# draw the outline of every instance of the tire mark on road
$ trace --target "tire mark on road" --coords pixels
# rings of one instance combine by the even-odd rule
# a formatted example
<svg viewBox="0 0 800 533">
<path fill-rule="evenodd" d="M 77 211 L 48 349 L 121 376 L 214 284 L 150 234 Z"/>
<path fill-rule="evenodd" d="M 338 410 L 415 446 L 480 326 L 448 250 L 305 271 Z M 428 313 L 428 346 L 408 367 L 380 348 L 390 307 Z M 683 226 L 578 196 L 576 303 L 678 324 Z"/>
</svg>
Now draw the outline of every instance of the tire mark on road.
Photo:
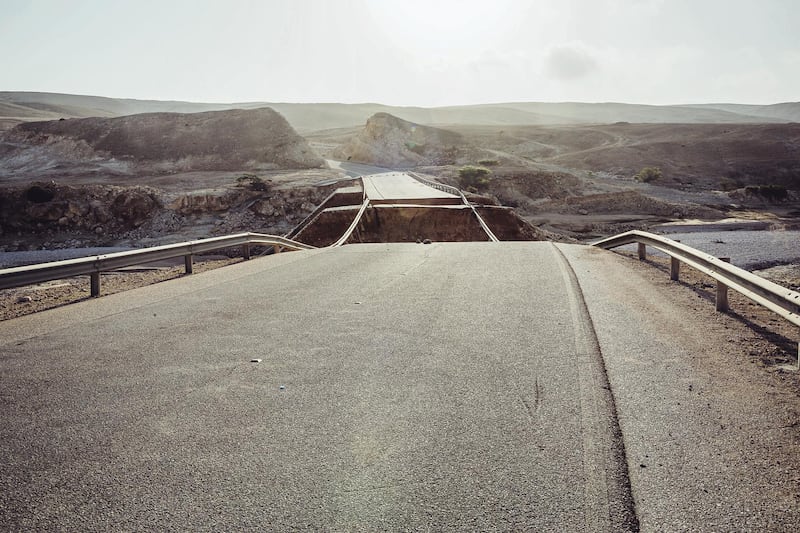
<svg viewBox="0 0 800 533">
<path fill-rule="evenodd" d="M 629 479 L 626 454 L 621 431 L 618 423 L 616 410 L 599 343 L 580 285 L 572 267 L 558 245 L 553 244 L 567 290 L 575 332 L 575 345 L 580 388 L 580 400 L 585 479 L 585 507 L 586 527 L 588 531 L 640 531 Z"/>
</svg>

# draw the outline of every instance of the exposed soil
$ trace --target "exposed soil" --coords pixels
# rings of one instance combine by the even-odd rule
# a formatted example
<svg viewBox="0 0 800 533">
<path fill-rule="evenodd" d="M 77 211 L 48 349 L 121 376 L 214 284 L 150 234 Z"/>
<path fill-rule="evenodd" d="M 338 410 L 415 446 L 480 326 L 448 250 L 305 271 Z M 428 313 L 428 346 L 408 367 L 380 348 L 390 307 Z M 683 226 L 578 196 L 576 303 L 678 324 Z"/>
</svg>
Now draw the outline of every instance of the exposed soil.
<svg viewBox="0 0 800 533">
<path fill-rule="evenodd" d="M 762 214 L 765 218 L 782 217 L 789 223 L 800 215 L 800 124 L 636 124 L 621 123 L 605 125 L 528 126 L 449 126 L 446 142 L 429 135 L 423 149 L 449 157 L 440 159 L 416 157 L 416 170 L 434 176 L 451 185 L 463 187 L 458 172 L 465 165 L 483 166 L 489 170 L 488 182 L 476 191 L 494 198 L 497 203 L 514 207 L 520 216 L 547 229 L 576 237 L 583 235 L 607 235 L 630 229 L 647 229 L 650 225 L 689 218 L 715 221 L 741 211 Z M 309 136 L 311 144 L 324 154 L 347 154 L 352 160 L 379 166 L 408 165 L 409 123 L 382 114 L 379 121 L 371 119 L 365 128 L 329 130 Z M 645 167 L 659 168 L 660 174 L 649 182 L 634 177 Z"/>
<path fill-rule="evenodd" d="M 715 347 L 732 355 L 746 358 L 763 367 L 782 375 L 800 390 L 800 373 L 786 368 L 796 368 L 800 335 L 800 329 L 772 312 L 732 290 L 728 290 L 730 311 L 726 313 L 715 313 L 716 281 L 684 264 L 681 265 L 679 282 L 670 281 L 670 259 L 649 255 L 645 261 L 638 261 L 636 253 L 623 251 L 617 252 L 629 257 L 648 281 L 661 287 L 668 286 L 684 289 L 683 297 L 687 306 L 695 311 L 702 320 L 709 320 L 719 324 L 721 329 L 729 331 L 724 348 Z M 796 266 L 779 270 L 771 275 L 762 271 L 760 275 L 789 288 L 800 287 L 800 271 Z"/>
<path fill-rule="evenodd" d="M 335 188 L 335 179 L 342 175 L 335 171 L 310 170 L 265 174 L 210 173 L 202 173 L 197 182 L 213 187 L 195 189 L 183 181 L 192 177 L 181 175 L 169 182 L 164 175 L 155 182 L 170 188 L 139 185 L 125 186 L 92 183 L 65 185 L 52 181 L 0 188 L 0 251 L 12 251 L 97 246 L 146 246 L 248 231 L 283 235 L 298 223 Z M 314 185 L 324 177 L 329 184 L 320 186 Z M 141 182 L 154 183 L 145 177 Z M 261 181 L 252 183 L 251 176 Z"/>
<path fill-rule="evenodd" d="M 281 115 L 268 108 L 263 109 L 219 111 L 191 114 L 169 113 L 152 113 L 111 118 L 91 118 L 22 123 L 5 133 L 0 141 L 0 176 L 7 177 L 24 174 L 53 179 L 99 172 L 104 174 L 138 176 L 145 173 L 164 174 L 183 171 L 220 170 L 260 171 L 290 168 L 294 169 L 324 167 L 324 162 L 292 128 Z"/>
<path fill-rule="evenodd" d="M 391 168 L 412 168 L 422 165 L 441 164 L 453 164 L 458 156 L 459 147 L 465 144 L 461 135 L 447 130 L 415 124 L 385 113 L 378 113 L 368 119 L 364 128 L 358 135 L 350 137 L 347 142 L 332 151 L 332 155 L 338 159 Z"/>
<path fill-rule="evenodd" d="M 335 153 L 381 166 L 411 166 L 451 185 L 463 187 L 458 174 L 463 165 L 484 165 L 490 172 L 487 185 L 477 192 L 483 204 L 512 206 L 520 217 L 538 226 L 537 233 L 548 238 L 591 238 L 678 220 L 716 220 L 734 215 L 791 227 L 800 221 L 800 127 L 796 124 L 741 125 L 631 124 L 552 126 L 455 126 L 442 129 L 416 125 L 384 113 L 374 116 L 365 127 L 330 130 L 309 136 L 309 144 L 297 136 L 280 116 L 269 110 L 242 110 L 188 115 L 165 113 L 108 119 L 83 119 L 21 124 L 8 133 L 0 153 L 0 251 L 96 246 L 144 246 L 246 231 L 286 234 L 335 189 L 344 172 L 327 168 L 266 170 L 269 165 L 292 165 L 298 148 L 311 165 L 321 161 L 313 150 L 327 155 Z M 646 184 L 631 177 L 644 165 L 661 167 L 662 177 Z M 776 188 L 759 189 L 763 185 L 785 188 L 785 196 L 774 196 Z M 248 172 L 251 160 L 259 171 Z"/>
</svg>

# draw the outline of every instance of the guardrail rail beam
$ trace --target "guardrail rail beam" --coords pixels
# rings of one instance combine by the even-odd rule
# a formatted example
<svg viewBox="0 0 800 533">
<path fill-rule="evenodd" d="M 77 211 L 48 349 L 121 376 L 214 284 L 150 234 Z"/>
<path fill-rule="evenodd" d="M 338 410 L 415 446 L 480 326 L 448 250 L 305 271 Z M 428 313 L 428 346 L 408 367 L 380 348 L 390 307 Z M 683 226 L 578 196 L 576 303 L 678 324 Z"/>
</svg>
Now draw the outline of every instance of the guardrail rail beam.
<svg viewBox="0 0 800 533">
<path fill-rule="evenodd" d="M 90 275 L 90 293 L 94 298 L 100 294 L 100 276 L 101 272 L 168 259 L 183 257 L 186 274 L 193 273 L 193 255 L 226 248 L 241 247 L 244 258 L 249 260 L 251 246 L 256 245 L 295 250 L 313 249 L 316 247 L 278 236 L 254 233 L 243 233 L 222 237 L 217 237 L 95 256 L 4 269 L 0 269 L 0 289 L 4 289 L 85 275 Z"/>
<path fill-rule="evenodd" d="M 722 313 L 729 310 L 728 289 L 733 289 L 754 302 L 774 312 L 796 326 L 800 326 L 800 293 L 767 280 L 745 270 L 730 264 L 730 258 L 718 258 L 662 236 L 634 230 L 595 242 L 593 245 L 605 249 L 610 249 L 629 244 L 637 244 L 638 259 L 645 259 L 645 246 L 650 246 L 668 255 L 671 261 L 670 278 L 676 281 L 679 277 L 680 263 L 684 263 L 713 278 L 717 283 L 715 308 Z M 797 369 L 800 370 L 800 344 L 798 344 L 798 352 Z"/>
</svg>

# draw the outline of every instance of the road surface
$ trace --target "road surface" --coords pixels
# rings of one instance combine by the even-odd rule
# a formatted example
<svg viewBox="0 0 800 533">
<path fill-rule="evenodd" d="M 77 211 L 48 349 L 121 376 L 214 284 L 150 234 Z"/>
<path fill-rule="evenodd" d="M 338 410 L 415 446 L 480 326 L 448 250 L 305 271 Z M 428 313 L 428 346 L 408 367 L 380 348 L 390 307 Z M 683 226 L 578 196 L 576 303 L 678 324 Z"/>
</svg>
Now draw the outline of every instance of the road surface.
<svg viewBox="0 0 800 533">
<path fill-rule="evenodd" d="M 327 159 L 326 162 L 331 169 L 343 171 L 348 177 L 358 177 L 365 175 L 388 172 L 392 172 L 392 169 L 347 161 L 342 161 Z"/>
<path fill-rule="evenodd" d="M 390 172 L 363 176 L 364 189 L 367 197 L 372 202 L 379 202 L 411 203 L 416 200 L 453 202 L 461 204 L 461 197 L 450 193 L 444 192 L 424 184 L 404 172 Z"/>
<path fill-rule="evenodd" d="M 237 530 L 241 529 L 623 531 L 786 530 L 800 518 L 795 470 L 797 451 L 785 429 L 780 396 L 748 375 L 749 390 L 723 388 L 694 358 L 700 325 L 684 324 L 692 316 L 651 292 L 621 258 L 607 251 L 549 243 L 443 243 L 358 245 L 274 255 L 169 282 L 0 323 L 0 403 L 0 525 L 7 530 Z"/>
</svg>

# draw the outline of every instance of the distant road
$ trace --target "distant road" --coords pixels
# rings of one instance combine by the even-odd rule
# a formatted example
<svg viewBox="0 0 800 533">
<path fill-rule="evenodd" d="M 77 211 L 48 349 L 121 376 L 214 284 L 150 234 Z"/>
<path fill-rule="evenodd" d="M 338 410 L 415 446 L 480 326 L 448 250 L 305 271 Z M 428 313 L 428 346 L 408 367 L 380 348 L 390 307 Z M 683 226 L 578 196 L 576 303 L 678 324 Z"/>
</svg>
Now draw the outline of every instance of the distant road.
<svg viewBox="0 0 800 533">
<path fill-rule="evenodd" d="M 277 254 L 209 272 L 0 323 L 0 525 L 6 530 L 289 530 L 439 530 L 626 531 L 641 525 L 643 531 L 782 530 L 800 521 L 797 484 L 791 481 L 798 455 L 775 389 L 729 366 L 701 365 L 697 358 L 713 327 L 666 299 L 615 254 L 575 245 L 510 243 L 375 244 Z"/>
<path fill-rule="evenodd" d="M 330 167 L 330 168 L 344 171 L 349 176 L 354 177 L 358 177 L 363 175 L 376 174 L 387 172 L 391 172 L 395 169 L 386 168 L 368 165 L 354 162 L 340 161 L 328 159 L 326 161 Z"/>
<path fill-rule="evenodd" d="M 424 184 L 403 172 L 392 172 L 363 176 L 366 196 L 373 202 L 394 201 L 398 203 L 409 202 L 416 200 L 440 200 L 461 202 L 460 197 L 434 188 Z"/>
</svg>

